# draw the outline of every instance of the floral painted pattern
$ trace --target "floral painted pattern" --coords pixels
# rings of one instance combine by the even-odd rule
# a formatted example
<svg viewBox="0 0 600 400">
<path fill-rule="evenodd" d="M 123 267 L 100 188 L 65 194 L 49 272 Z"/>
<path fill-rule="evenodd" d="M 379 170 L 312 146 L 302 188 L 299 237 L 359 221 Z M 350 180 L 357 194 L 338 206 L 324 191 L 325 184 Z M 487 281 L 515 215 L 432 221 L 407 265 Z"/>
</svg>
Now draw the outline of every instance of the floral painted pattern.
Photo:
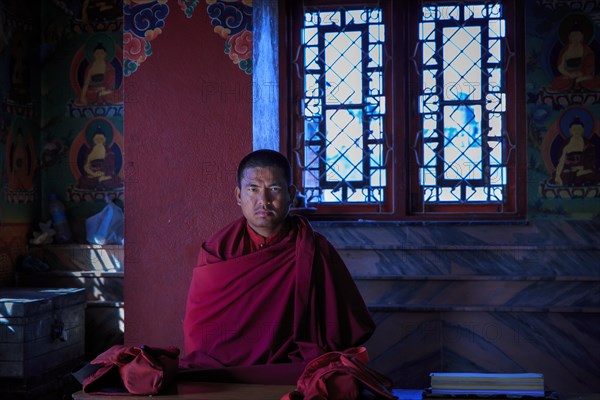
<svg viewBox="0 0 600 400">
<path fill-rule="evenodd" d="M 124 75 L 128 76 L 135 72 L 141 64 L 152 54 L 151 41 L 162 33 L 169 11 L 167 0 L 124 0 L 124 17 L 125 23 L 123 37 L 123 43 Z M 215 32 L 225 40 L 225 53 L 241 69 L 248 74 L 252 74 L 252 0 L 206 0 L 207 5 L 207 11 Z M 200 0 L 177 0 L 180 9 L 185 13 L 186 17 L 191 18 Z"/>
<path fill-rule="evenodd" d="M 184 11 L 185 15 L 189 18 L 191 18 L 193 13 L 195 9 L 199 3 L 199 0 L 178 0 L 178 3 L 182 11 Z"/>
<path fill-rule="evenodd" d="M 207 10 L 209 16 L 215 32 L 225 39 L 225 52 L 235 64 L 248 74 L 252 74 L 252 0 L 206 0 L 208 5 Z"/>
<path fill-rule="evenodd" d="M 128 76 L 135 72 L 141 63 L 143 62 L 152 54 L 150 42 L 162 33 L 169 10 L 166 0 L 156 0 L 152 1 L 142 0 L 125 0 L 124 9 L 124 17 L 125 23 L 123 36 L 124 50 L 123 56 L 124 60 L 124 75 Z"/>
</svg>

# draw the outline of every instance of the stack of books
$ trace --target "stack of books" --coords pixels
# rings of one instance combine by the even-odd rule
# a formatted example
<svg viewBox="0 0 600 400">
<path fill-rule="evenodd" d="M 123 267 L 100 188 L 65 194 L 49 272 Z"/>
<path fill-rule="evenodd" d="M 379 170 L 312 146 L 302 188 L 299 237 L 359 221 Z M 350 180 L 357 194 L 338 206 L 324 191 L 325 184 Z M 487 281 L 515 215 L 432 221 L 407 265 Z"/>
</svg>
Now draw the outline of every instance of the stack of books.
<svg viewBox="0 0 600 400">
<path fill-rule="evenodd" d="M 545 397 L 544 384 L 544 374 L 533 373 L 431 373 L 431 387 L 427 392 L 433 397 L 453 397 L 457 396 L 482 397 L 528 396 L 535 397 Z"/>
</svg>

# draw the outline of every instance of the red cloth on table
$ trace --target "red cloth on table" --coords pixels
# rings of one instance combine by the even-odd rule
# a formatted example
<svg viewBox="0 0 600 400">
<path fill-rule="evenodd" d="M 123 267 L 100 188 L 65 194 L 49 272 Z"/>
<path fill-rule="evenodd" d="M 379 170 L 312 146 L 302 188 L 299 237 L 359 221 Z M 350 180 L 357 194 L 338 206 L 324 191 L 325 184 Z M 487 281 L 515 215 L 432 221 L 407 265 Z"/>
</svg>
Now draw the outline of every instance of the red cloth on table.
<svg viewBox="0 0 600 400">
<path fill-rule="evenodd" d="M 341 350 L 362 344 L 371 336 L 375 326 L 358 290 L 339 254 L 323 236 L 313 231 L 307 220 L 299 216 L 289 216 L 284 230 L 267 239 L 261 249 L 261 238 L 249 229 L 243 217 L 223 229 L 203 244 L 189 290 L 184 323 L 185 355 L 180 364 L 184 368 L 216 368 L 289 363 L 305 363 L 328 351 Z"/>
</svg>

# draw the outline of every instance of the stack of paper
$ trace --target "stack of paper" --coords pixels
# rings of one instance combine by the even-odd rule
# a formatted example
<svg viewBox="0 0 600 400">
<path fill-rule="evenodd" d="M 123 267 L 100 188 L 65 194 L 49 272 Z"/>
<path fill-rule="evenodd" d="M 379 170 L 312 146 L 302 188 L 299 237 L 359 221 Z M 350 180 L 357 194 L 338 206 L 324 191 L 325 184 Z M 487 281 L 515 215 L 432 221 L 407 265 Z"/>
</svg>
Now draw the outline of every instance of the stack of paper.
<svg viewBox="0 0 600 400">
<path fill-rule="evenodd" d="M 545 395 L 544 388 L 544 379 L 543 374 L 535 373 L 500 374 L 496 373 L 431 373 L 431 394 L 436 395 L 505 395 L 528 396 L 542 397 Z"/>
</svg>

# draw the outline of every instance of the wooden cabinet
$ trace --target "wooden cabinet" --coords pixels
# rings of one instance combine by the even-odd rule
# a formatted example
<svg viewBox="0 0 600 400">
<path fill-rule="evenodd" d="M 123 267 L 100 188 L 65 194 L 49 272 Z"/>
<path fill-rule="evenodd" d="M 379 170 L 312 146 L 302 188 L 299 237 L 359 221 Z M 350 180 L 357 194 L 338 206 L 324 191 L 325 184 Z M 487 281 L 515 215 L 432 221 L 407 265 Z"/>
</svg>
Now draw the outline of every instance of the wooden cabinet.
<svg viewBox="0 0 600 400">
<path fill-rule="evenodd" d="M 68 287 L 85 289 L 86 304 L 85 323 L 85 359 L 90 360 L 113 345 L 123 343 L 124 327 L 123 275 L 124 253 L 123 246 L 117 245 L 88 245 L 71 244 L 67 245 L 52 245 L 31 247 L 28 252 L 28 256 L 39 262 L 35 263 L 23 263 L 23 267 L 17 270 L 16 277 L 17 287 Z"/>
<path fill-rule="evenodd" d="M 80 288 L 41 289 L 29 288 L 2 288 L 0 292 L 0 391 L 2 400 L 31 400 L 55 398 L 62 393 L 68 381 L 70 371 L 80 366 L 84 356 L 85 344 L 85 307 L 86 301 L 85 290 Z"/>
</svg>

